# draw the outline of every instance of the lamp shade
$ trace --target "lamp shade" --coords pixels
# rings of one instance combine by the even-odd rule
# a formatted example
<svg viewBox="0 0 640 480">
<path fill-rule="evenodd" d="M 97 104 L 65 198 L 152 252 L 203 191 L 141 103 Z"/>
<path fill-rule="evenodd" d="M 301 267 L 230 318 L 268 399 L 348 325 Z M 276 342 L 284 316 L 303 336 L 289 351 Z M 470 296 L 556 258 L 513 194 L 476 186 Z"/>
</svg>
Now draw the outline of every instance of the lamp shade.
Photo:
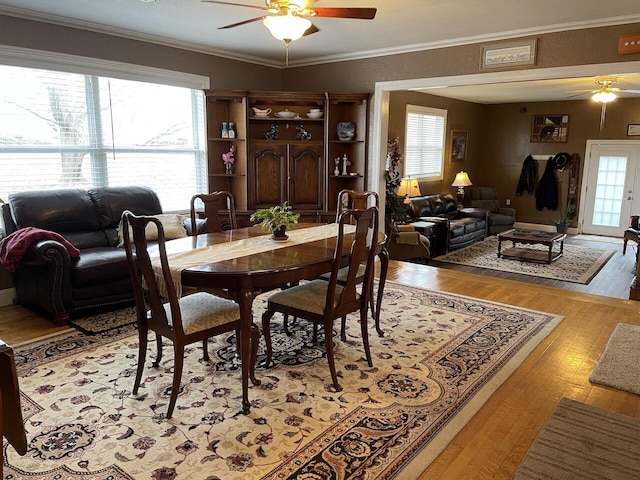
<svg viewBox="0 0 640 480">
<path fill-rule="evenodd" d="M 467 173 L 463 171 L 457 173 L 453 183 L 450 185 L 453 186 L 460 187 L 471 186 L 472 184 L 469 177 Z"/>
<path fill-rule="evenodd" d="M 596 92 L 592 97 L 591 97 L 594 101 L 602 103 L 608 103 L 616 99 L 617 95 L 613 92 L 607 89 Z"/>
<path fill-rule="evenodd" d="M 311 26 L 311 22 L 308 19 L 289 13 L 285 15 L 268 16 L 263 19 L 263 23 L 269 30 L 274 37 L 285 42 L 296 40 L 303 36 L 304 32 Z"/>
<path fill-rule="evenodd" d="M 403 178 L 398 188 L 397 195 L 402 196 L 407 198 L 411 197 L 420 196 L 421 194 L 418 182 L 416 178 Z"/>
</svg>

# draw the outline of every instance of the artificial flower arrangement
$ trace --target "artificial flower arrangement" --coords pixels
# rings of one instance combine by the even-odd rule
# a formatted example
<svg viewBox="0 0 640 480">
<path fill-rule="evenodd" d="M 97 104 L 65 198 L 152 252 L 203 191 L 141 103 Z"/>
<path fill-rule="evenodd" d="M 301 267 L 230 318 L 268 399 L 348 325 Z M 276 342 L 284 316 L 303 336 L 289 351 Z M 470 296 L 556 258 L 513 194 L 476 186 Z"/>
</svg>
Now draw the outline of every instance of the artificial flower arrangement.
<svg viewBox="0 0 640 480">
<path fill-rule="evenodd" d="M 235 149 L 233 145 L 232 145 L 229 150 L 229 151 L 222 154 L 222 159 L 225 166 L 226 170 L 227 173 L 231 173 L 231 167 L 234 163 L 235 161 L 234 152 L 235 154 Z"/>
</svg>

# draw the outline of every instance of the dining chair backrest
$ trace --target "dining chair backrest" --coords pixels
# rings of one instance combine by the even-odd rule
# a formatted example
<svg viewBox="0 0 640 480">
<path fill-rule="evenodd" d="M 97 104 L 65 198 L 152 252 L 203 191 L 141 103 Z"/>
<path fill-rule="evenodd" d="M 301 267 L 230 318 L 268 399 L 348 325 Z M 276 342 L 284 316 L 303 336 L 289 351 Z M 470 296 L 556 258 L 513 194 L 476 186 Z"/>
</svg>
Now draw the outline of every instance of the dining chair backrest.
<svg viewBox="0 0 640 480">
<path fill-rule="evenodd" d="M 196 207 L 196 203 L 199 199 L 204 205 L 204 212 L 206 231 L 207 233 L 220 232 L 226 230 L 237 228 L 237 224 L 234 197 L 229 191 L 218 191 L 210 193 L 194 195 L 191 200 L 191 224 L 194 236 L 199 234 L 196 221 L 197 216 Z M 225 221 L 221 223 L 220 216 L 221 211 L 228 215 Z"/>
<path fill-rule="evenodd" d="M 166 253 L 164 230 L 161 221 L 151 216 L 137 216 L 129 211 L 124 211 L 122 215 L 124 246 L 134 291 L 138 322 L 144 322 L 150 329 L 170 338 L 184 335 L 181 312 Z M 152 264 L 146 232 L 150 229 L 157 228 L 157 245 L 161 267 L 161 276 L 157 276 Z M 165 298 L 169 301 L 172 321 L 170 323 L 163 305 Z"/>
<path fill-rule="evenodd" d="M 372 206 L 379 207 L 379 198 L 377 192 L 371 191 L 360 191 L 348 189 L 344 189 L 339 192 L 337 198 L 336 219 L 336 223 L 341 213 L 349 209 L 358 209 L 363 210 Z"/>
<path fill-rule="evenodd" d="M 376 241 L 375 233 L 378 229 L 378 209 L 375 205 L 363 210 L 357 209 L 346 210 L 338 217 L 338 234 L 331 274 L 327 288 L 327 301 L 325 307 L 325 311 L 334 313 L 330 316 L 335 318 L 349 313 L 360 307 L 366 309 L 367 302 L 374 276 L 375 247 L 372 242 Z M 349 250 L 349 264 L 346 276 L 340 275 L 340 282 L 338 282 L 340 269 L 344 266 L 343 251 L 347 247 L 344 242 L 353 237 Z M 344 232 L 347 225 L 355 225 L 355 231 L 352 236 Z M 334 300 L 337 284 L 342 285 L 342 292 L 337 301 Z M 361 265 L 365 265 L 364 281 L 360 282 L 359 270 Z M 361 282 L 361 289 L 359 293 L 357 288 Z"/>
</svg>

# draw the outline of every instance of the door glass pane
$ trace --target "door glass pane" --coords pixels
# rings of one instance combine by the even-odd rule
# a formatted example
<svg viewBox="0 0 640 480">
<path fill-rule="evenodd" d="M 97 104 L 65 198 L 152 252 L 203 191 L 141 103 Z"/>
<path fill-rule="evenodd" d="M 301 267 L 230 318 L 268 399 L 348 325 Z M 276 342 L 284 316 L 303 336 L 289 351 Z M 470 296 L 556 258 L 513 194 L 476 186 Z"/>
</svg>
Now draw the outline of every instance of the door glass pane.
<svg viewBox="0 0 640 480">
<path fill-rule="evenodd" d="M 624 190 L 624 186 L 627 164 L 627 157 L 623 156 L 601 156 L 599 163 L 592 224 L 595 225 L 619 227 L 620 223 L 620 219 Z"/>
</svg>

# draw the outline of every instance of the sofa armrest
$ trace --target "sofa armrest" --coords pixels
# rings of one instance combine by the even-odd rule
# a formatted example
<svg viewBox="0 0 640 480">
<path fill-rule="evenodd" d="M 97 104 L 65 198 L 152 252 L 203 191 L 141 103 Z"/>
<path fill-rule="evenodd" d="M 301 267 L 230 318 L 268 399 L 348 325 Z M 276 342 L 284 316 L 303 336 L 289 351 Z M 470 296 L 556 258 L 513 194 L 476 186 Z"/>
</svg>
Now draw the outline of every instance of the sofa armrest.
<svg viewBox="0 0 640 480">
<path fill-rule="evenodd" d="M 77 259 L 71 259 L 66 247 L 60 242 L 48 239 L 36 242 L 29 247 L 24 255 L 14 276 L 14 283 L 20 304 L 38 306 L 43 310 L 50 313 L 57 324 L 65 324 L 68 320 L 68 314 L 69 308 L 72 303 L 72 292 L 70 276 L 70 266 L 72 261 L 77 261 Z"/>
<path fill-rule="evenodd" d="M 516 218 L 515 217 L 516 212 L 514 208 L 506 207 L 502 207 L 498 209 L 498 213 L 512 217 Z"/>
</svg>

